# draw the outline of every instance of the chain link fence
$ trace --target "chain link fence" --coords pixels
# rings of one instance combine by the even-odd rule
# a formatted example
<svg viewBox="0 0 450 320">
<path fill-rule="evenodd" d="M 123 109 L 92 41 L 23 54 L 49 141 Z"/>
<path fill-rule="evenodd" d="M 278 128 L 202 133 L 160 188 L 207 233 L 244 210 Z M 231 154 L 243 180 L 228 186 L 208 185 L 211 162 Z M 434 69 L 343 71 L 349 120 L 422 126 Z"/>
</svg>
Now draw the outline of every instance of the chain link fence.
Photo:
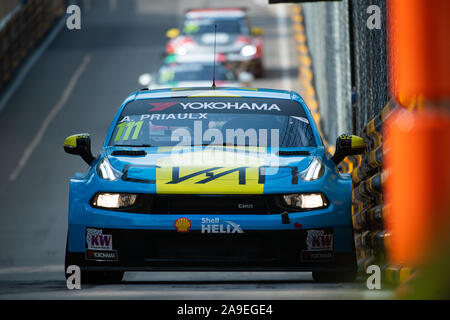
<svg viewBox="0 0 450 320">
<path fill-rule="evenodd" d="M 351 96 L 351 77 L 348 17 L 348 0 L 338 2 L 332 2 L 306 3 L 301 5 L 305 18 L 305 28 L 308 46 L 313 62 L 314 80 L 321 118 L 321 124 L 325 138 L 328 142 L 333 144 L 339 134 L 352 131 Z"/>
<path fill-rule="evenodd" d="M 305 25 L 308 45 L 313 61 L 314 78 L 319 104 L 324 135 L 329 142 L 333 143 L 338 135 L 345 132 L 360 133 L 367 122 L 379 113 L 389 100 L 388 85 L 386 22 L 386 0 L 344 0 L 329 2 L 307 3 L 301 4 L 305 17 Z M 369 7 L 375 5 L 380 9 L 381 29 L 369 29 L 366 22 L 374 12 L 367 12 Z"/>
<path fill-rule="evenodd" d="M 346 129 L 365 138 L 368 147 L 363 156 L 350 157 L 341 163 L 343 170 L 352 174 L 352 218 L 355 235 L 355 244 L 359 275 L 364 276 L 368 266 L 375 264 L 381 267 L 384 281 L 397 284 L 408 278 L 412 270 L 406 266 L 391 265 L 386 257 L 386 249 L 389 243 L 390 233 L 386 231 L 384 219 L 389 209 L 384 205 L 383 190 L 386 174 L 383 170 L 383 150 L 382 129 L 383 123 L 395 106 L 395 102 L 390 100 L 388 82 L 388 63 L 386 2 L 382 0 L 344 0 L 337 2 L 328 2 L 303 4 L 308 45 L 313 61 L 315 85 L 319 102 L 319 107 L 324 135 L 329 142 L 338 134 L 340 129 Z M 374 16 L 380 21 L 380 28 L 371 23 Z"/>
<path fill-rule="evenodd" d="M 349 14 L 350 44 L 352 84 L 352 88 L 354 97 L 353 118 L 353 128 L 355 133 L 360 133 L 368 121 L 374 117 L 379 113 L 389 100 L 388 88 L 387 41 L 386 0 L 349 0 L 348 4 Z M 367 9 L 371 6 L 380 7 L 381 29 L 369 29 L 367 26 L 367 21 L 374 12 L 367 13 Z"/>
</svg>

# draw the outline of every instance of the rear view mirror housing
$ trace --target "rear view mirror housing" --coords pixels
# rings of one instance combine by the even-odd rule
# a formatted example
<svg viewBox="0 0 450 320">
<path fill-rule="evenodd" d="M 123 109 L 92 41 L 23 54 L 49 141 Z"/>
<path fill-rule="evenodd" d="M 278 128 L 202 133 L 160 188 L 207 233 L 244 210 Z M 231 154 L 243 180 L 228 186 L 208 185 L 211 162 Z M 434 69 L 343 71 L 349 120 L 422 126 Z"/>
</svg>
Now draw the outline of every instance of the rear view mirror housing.
<svg viewBox="0 0 450 320">
<path fill-rule="evenodd" d="M 81 133 L 83 134 L 78 134 L 72 135 L 66 138 L 64 142 L 64 149 L 66 153 L 78 155 L 82 157 L 85 162 L 89 165 L 96 159 L 92 156 L 91 148 L 91 144 L 90 135 L 85 133 Z"/>
<path fill-rule="evenodd" d="M 334 154 L 331 159 L 336 165 L 340 163 L 344 158 L 350 155 L 356 155 L 364 153 L 366 146 L 365 140 L 359 136 L 342 134 L 337 138 L 336 143 L 336 150 Z"/>
<path fill-rule="evenodd" d="M 170 29 L 166 32 L 166 36 L 169 38 L 173 38 L 177 37 L 180 33 L 179 29 L 176 28 L 172 28 Z"/>
<path fill-rule="evenodd" d="M 144 87 L 149 87 L 151 83 L 153 78 L 151 74 L 147 73 L 143 73 L 145 74 L 140 75 L 138 79 L 139 84 Z"/>
<path fill-rule="evenodd" d="M 255 36 L 260 36 L 264 34 L 264 29 L 259 27 L 253 27 L 251 30 L 252 35 Z"/>
</svg>

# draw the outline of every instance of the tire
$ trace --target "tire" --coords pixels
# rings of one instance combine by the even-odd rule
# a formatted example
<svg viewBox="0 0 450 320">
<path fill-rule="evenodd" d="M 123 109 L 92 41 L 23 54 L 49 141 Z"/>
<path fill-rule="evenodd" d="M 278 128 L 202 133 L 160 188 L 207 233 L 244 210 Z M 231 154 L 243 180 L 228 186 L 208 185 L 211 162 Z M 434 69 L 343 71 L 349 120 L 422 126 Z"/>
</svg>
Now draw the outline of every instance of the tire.
<svg viewBox="0 0 450 320">
<path fill-rule="evenodd" d="M 125 273 L 121 271 L 87 271 L 81 269 L 81 280 L 80 278 L 82 284 L 117 284 L 121 282 Z M 68 250 L 68 242 L 66 239 L 65 265 L 65 270 L 64 270 L 66 281 L 69 275 L 65 272 L 68 266 L 72 264 L 71 261 L 71 256 Z"/>
<path fill-rule="evenodd" d="M 326 283 L 347 282 L 354 282 L 356 279 L 357 274 L 356 270 L 350 270 L 352 271 L 340 272 L 314 272 L 312 273 L 314 281 L 321 283 Z"/>
<path fill-rule="evenodd" d="M 316 282 L 323 283 L 349 282 L 353 282 L 356 281 L 358 271 L 357 271 L 356 248 L 355 250 L 354 234 L 352 230 L 352 257 L 350 263 L 350 267 L 348 271 L 314 272 L 312 274 L 313 278 Z"/>
<path fill-rule="evenodd" d="M 81 283 L 84 284 L 118 284 L 122 281 L 124 274 L 124 272 L 116 271 L 88 271 L 82 270 L 81 273 Z"/>
</svg>

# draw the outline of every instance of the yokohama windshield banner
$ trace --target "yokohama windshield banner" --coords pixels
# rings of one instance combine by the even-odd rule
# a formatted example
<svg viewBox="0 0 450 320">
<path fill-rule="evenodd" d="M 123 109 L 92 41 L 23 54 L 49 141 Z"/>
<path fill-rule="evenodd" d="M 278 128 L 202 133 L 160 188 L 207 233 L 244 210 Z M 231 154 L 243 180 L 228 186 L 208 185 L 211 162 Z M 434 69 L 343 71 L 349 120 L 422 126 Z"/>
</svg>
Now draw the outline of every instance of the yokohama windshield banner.
<svg viewBox="0 0 450 320">
<path fill-rule="evenodd" d="M 212 113 L 223 113 L 228 112 L 232 113 L 269 114 L 295 116 L 307 118 L 305 111 L 298 102 L 284 99 L 251 98 L 229 97 L 193 97 L 191 98 L 163 99 L 149 99 L 137 100 L 129 102 L 124 109 L 121 115 L 122 117 L 136 114 L 167 113 L 205 112 Z"/>
</svg>

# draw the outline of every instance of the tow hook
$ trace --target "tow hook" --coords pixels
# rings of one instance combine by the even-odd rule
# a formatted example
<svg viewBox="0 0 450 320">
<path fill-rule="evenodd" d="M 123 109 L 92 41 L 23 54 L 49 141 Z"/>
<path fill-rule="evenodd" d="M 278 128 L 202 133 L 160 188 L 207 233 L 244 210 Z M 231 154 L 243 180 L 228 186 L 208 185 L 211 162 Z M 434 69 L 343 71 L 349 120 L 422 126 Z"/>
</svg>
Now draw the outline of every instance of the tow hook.
<svg viewBox="0 0 450 320">
<path fill-rule="evenodd" d="M 290 224 L 290 222 L 289 215 L 287 211 L 286 211 L 282 213 L 281 212 L 281 216 L 282 224 Z"/>
</svg>

